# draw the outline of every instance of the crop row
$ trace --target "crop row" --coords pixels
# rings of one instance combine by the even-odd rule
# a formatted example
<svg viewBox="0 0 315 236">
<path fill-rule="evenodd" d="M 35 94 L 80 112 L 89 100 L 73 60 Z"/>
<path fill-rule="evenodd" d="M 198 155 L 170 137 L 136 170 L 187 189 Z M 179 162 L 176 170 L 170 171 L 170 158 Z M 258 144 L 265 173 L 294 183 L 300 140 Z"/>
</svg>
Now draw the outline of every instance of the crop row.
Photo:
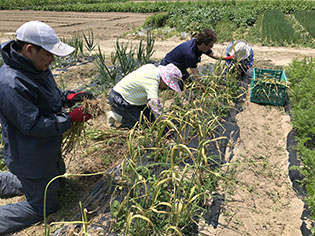
<svg viewBox="0 0 315 236">
<path fill-rule="evenodd" d="M 298 154 L 303 163 L 302 167 L 297 168 L 304 177 L 302 181 L 303 186 L 306 188 L 307 192 L 307 198 L 306 198 L 311 214 L 313 221 L 315 218 L 315 109 L 314 105 L 315 93 L 315 61 L 311 58 L 306 58 L 300 61 L 296 60 L 290 64 L 287 70 L 288 77 L 291 84 L 290 99 L 290 104 L 292 107 L 292 122 L 296 134 Z"/>
<path fill-rule="evenodd" d="M 264 13 L 263 23 L 262 28 L 262 37 L 264 41 L 276 41 L 280 42 L 285 40 L 289 43 L 293 43 L 296 42 L 296 38 L 297 38 L 296 34 L 292 26 L 285 18 L 284 14 L 279 10 L 277 9 L 273 9 L 275 10 L 269 10 Z"/>
<path fill-rule="evenodd" d="M 239 83 L 235 78 L 235 73 L 222 73 L 226 68 L 219 62 L 212 73 L 205 67 L 203 71 L 204 77 L 201 84 L 193 82 L 186 86 L 186 92 L 175 94 L 169 91 L 163 91 L 163 101 L 171 98 L 175 100 L 171 107 L 166 120 L 158 120 L 153 123 L 145 123 L 130 131 L 127 141 L 129 152 L 123 161 L 121 174 L 111 198 L 110 207 L 111 219 L 113 223 L 113 231 L 127 235 L 166 235 L 170 234 L 189 235 L 193 228 L 196 217 L 202 217 L 205 212 L 205 202 L 212 200 L 212 193 L 216 190 L 217 180 L 224 178 L 220 168 L 222 163 L 219 156 L 209 150 L 216 149 L 219 144 L 228 139 L 219 132 L 234 103 L 239 100 L 239 94 L 245 92 L 240 90 Z M 112 59 L 118 57 L 122 59 L 134 56 L 139 63 L 150 58 L 152 48 L 155 40 L 148 36 L 144 47 L 140 42 L 136 50 L 124 44 L 116 43 L 116 52 Z M 98 78 L 103 85 L 97 84 L 102 90 L 115 78 L 110 78 L 114 71 L 119 78 L 125 73 L 123 67 L 127 67 L 127 63 L 123 64 L 119 58 L 119 71 L 114 65 L 109 74 L 104 63 L 105 56 L 100 51 L 95 60 L 99 70 Z M 77 37 L 74 41 L 82 41 L 82 43 L 71 44 L 78 50 L 77 56 L 84 54 L 82 44 L 90 52 L 94 45 L 93 35 L 91 31 L 90 34 L 85 34 L 84 40 Z M 170 127 L 171 139 L 162 134 L 166 126 Z M 45 234 L 49 235 L 50 227 Z"/>
<path fill-rule="evenodd" d="M 144 26 L 149 26 L 153 28 L 168 27 L 175 29 L 178 32 L 185 32 L 193 34 L 207 27 L 213 28 L 218 34 L 219 41 L 231 41 L 235 38 L 242 38 L 252 43 L 263 43 L 269 45 L 278 45 L 297 44 L 312 47 L 314 46 L 315 22 L 308 19 L 314 19 L 315 5 L 313 1 L 249 1 L 205 1 L 183 2 L 178 1 L 174 2 L 161 1 L 151 2 L 134 2 L 123 0 L 107 1 L 109 0 L 72 0 L 58 0 L 54 1 L 50 0 L 21 0 L 17 1 L 9 0 L 0 0 L 0 9 L 31 9 L 36 10 L 59 11 L 98 12 L 128 12 L 157 13 L 147 19 Z M 287 21 L 292 15 L 296 20 Z M 276 16 L 278 20 L 274 20 Z M 247 35 L 245 39 L 243 35 Z"/>
<path fill-rule="evenodd" d="M 315 27 L 314 20 L 310 20 L 313 19 L 315 19 L 315 11 L 298 11 L 294 14 L 297 20 L 305 27 L 313 38 L 315 38 Z"/>
<path fill-rule="evenodd" d="M 288 0 L 280 1 L 269 1 L 271 0 L 263 1 L 259 0 L 247 1 L 223 1 L 219 0 L 209 1 L 202 1 L 186 2 L 177 1 L 175 2 L 159 1 L 152 2 L 152 1 L 135 2 L 124 0 L 55 0 L 0 0 L 0 9 L 4 10 L 7 9 L 22 9 L 45 10 L 68 11 L 85 11 L 89 12 L 94 11 L 101 11 L 106 12 L 106 11 L 139 12 L 154 12 L 167 11 L 172 9 L 196 7 L 200 9 L 204 8 L 213 7 L 230 8 L 234 10 L 230 13 L 236 12 L 240 12 L 242 13 L 245 8 L 253 10 L 257 9 L 263 11 L 268 9 L 277 8 L 286 14 L 290 14 L 299 10 L 315 10 L 314 1 L 292 1 Z"/>
</svg>

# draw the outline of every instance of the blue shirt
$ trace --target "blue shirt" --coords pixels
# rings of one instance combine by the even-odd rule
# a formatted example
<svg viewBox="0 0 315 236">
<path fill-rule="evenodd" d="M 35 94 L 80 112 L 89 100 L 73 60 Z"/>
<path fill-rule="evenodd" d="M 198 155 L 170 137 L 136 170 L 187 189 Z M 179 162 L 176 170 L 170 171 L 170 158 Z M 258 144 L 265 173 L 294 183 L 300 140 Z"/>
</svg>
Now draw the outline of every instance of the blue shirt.
<svg viewBox="0 0 315 236">
<path fill-rule="evenodd" d="M 186 69 L 189 68 L 195 68 L 197 67 L 197 63 L 201 61 L 201 55 L 203 54 L 210 55 L 212 52 L 212 50 L 207 51 L 209 52 L 204 53 L 198 50 L 196 42 L 196 39 L 193 39 L 182 43 L 173 49 L 173 50 L 166 54 L 165 58 L 162 60 L 161 64 L 166 65 L 170 63 L 172 63 L 178 67 L 181 71 L 183 75 L 187 73 Z"/>
</svg>

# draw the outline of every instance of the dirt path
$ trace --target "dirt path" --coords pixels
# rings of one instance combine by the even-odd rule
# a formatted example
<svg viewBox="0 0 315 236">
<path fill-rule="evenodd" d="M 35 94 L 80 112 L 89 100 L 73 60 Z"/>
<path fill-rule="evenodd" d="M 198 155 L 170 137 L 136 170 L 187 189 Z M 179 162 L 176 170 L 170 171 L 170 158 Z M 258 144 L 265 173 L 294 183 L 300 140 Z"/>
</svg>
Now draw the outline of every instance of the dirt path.
<svg viewBox="0 0 315 236">
<path fill-rule="evenodd" d="M 235 145 L 234 154 L 229 171 L 234 174 L 234 178 L 227 182 L 220 184 L 220 192 L 226 196 L 223 211 L 219 219 L 219 226 L 215 229 L 205 225 L 202 231 L 202 235 L 213 235 L 228 236 L 239 235 L 268 236 L 272 235 L 295 236 L 301 235 L 300 227 L 301 223 L 300 219 L 303 208 L 303 203 L 295 194 L 288 176 L 288 154 L 286 150 L 286 138 L 291 128 L 289 116 L 282 108 L 258 105 L 250 102 L 248 98 L 243 105 L 244 110 L 237 115 L 237 121 L 240 128 L 240 137 Z M 0 43 L 13 38 L 15 31 L 23 22 L 30 20 L 41 20 L 51 25 L 60 37 L 66 37 L 81 31 L 88 32 L 91 28 L 101 48 L 107 56 L 113 51 L 116 38 L 141 25 L 147 15 L 143 14 L 121 13 L 91 13 L 57 12 L 11 11 L 0 11 Z M 271 48 L 254 45 L 255 61 L 266 61 L 275 66 L 285 66 L 295 58 L 302 58 L 306 56 L 315 57 L 315 49 L 281 48 Z M 163 58 L 166 53 L 183 41 L 177 38 L 165 40 L 156 40 L 154 58 L 159 59 Z M 216 44 L 214 50 L 223 53 L 227 44 Z M 212 59 L 202 58 L 203 63 L 214 62 Z M 23 231 L 13 235 L 26 235 Z M 1 199 L 0 204 L 4 204 Z"/>
<path fill-rule="evenodd" d="M 300 228 L 302 222 L 300 218 L 302 214 L 304 203 L 297 196 L 295 192 L 292 188 L 292 184 L 288 176 L 288 153 L 286 150 L 286 138 L 291 129 L 290 118 L 288 114 L 284 112 L 284 108 L 258 105 L 250 102 L 249 95 L 243 105 L 244 110 L 236 116 L 237 123 L 240 129 L 240 136 L 234 148 L 234 155 L 230 164 L 228 172 L 230 174 L 229 181 L 220 183 L 220 194 L 224 194 L 225 198 L 222 211 L 219 218 L 219 226 L 215 229 L 205 225 L 202 231 L 203 235 L 235 236 L 239 235 L 280 236 L 295 236 L 302 235 Z"/>
</svg>

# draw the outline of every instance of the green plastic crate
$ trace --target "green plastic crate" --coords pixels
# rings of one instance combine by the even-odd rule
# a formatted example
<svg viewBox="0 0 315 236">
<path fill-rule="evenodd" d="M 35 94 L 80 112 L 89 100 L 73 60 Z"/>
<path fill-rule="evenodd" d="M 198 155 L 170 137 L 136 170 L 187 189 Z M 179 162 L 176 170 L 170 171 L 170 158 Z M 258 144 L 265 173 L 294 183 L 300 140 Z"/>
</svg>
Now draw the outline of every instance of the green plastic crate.
<svg viewBox="0 0 315 236">
<path fill-rule="evenodd" d="M 254 68 L 253 71 L 253 76 L 250 85 L 250 101 L 255 103 L 262 104 L 266 104 L 278 106 L 282 106 L 285 104 L 287 93 L 288 85 L 288 81 L 285 74 L 283 70 L 272 70 L 268 69 Z M 266 79 L 271 79 L 271 81 L 266 81 Z M 281 81 L 281 84 L 277 83 Z"/>
</svg>

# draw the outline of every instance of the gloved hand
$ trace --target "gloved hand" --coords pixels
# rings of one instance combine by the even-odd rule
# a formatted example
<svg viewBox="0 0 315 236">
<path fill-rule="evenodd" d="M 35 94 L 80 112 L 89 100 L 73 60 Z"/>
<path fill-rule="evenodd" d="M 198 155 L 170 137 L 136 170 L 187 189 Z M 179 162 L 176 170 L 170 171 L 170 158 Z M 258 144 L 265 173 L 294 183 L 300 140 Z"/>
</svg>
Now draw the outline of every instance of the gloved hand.
<svg viewBox="0 0 315 236">
<path fill-rule="evenodd" d="M 74 122 L 84 122 L 88 121 L 91 117 L 91 115 L 90 114 L 86 114 L 82 112 L 82 106 L 79 107 L 68 113 L 73 123 Z"/>
<path fill-rule="evenodd" d="M 81 102 L 85 99 L 95 99 L 95 97 L 92 93 L 87 91 L 86 92 L 80 91 L 82 92 L 75 93 L 71 93 L 67 96 L 67 100 L 71 103 Z"/>
<path fill-rule="evenodd" d="M 231 60 L 235 58 L 234 56 L 228 56 L 224 59 L 227 60 Z"/>
</svg>

